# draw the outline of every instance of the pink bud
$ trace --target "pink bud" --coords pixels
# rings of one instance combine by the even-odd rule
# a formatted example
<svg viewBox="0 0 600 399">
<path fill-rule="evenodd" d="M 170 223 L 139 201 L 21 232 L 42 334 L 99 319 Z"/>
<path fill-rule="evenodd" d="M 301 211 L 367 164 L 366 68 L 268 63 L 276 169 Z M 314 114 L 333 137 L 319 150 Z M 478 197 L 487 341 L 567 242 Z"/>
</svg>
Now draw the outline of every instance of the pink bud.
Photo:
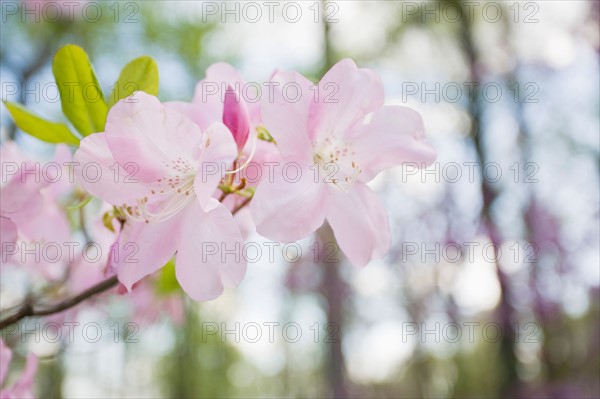
<svg viewBox="0 0 600 399">
<path fill-rule="evenodd" d="M 232 87 L 228 85 L 224 100 L 223 123 L 231 132 L 237 145 L 238 150 L 242 150 L 248 138 L 250 129 L 249 114 L 245 102 L 239 99 Z"/>
</svg>

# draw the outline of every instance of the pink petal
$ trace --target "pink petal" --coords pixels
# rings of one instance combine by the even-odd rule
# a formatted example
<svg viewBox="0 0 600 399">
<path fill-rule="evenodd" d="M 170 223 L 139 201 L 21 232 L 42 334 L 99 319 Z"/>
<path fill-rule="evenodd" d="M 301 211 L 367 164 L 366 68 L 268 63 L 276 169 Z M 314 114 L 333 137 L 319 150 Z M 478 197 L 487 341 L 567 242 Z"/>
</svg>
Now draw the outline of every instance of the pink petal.
<svg viewBox="0 0 600 399">
<path fill-rule="evenodd" d="M 206 130 L 211 124 L 220 120 L 220 111 L 213 110 L 212 112 L 206 107 L 200 106 L 197 104 L 178 101 L 168 102 L 164 103 L 165 106 L 174 110 L 184 115 L 198 125 L 202 131 Z"/>
<path fill-rule="evenodd" d="M 359 135 L 352 140 L 357 151 L 356 160 L 362 170 L 362 180 L 369 181 L 381 170 L 408 162 L 417 163 L 421 166 L 428 166 L 436 159 L 436 152 L 425 140 L 423 121 L 419 113 L 407 107 L 401 106 L 384 106 L 373 114 L 370 123 L 362 127 Z"/>
<path fill-rule="evenodd" d="M 43 193 L 43 205 L 41 211 L 34 217 L 23 220 L 18 223 L 19 233 L 24 237 L 32 241 L 40 242 L 44 243 L 53 242 L 57 243 L 61 245 L 69 240 L 71 236 L 69 223 L 63 210 L 60 206 L 50 194 Z"/>
<path fill-rule="evenodd" d="M 371 69 L 358 68 L 352 60 L 345 59 L 340 61 L 331 68 L 319 82 L 319 102 L 313 106 L 311 113 L 311 120 L 310 129 L 314 138 L 325 137 L 332 134 L 340 138 L 347 137 L 353 125 L 363 120 L 366 115 L 384 105 L 384 89 L 380 78 Z"/>
<path fill-rule="evenodd" d="M 15 224 L 9 219 L 0 215 L 0 232 L 1 240 L 0 257 L 5 249 L 7 244 L 16 243 L 17 239 L 17 229 Z M 0 385 L 2 379 L 0 377 Z"/>
<path fill-rule="evenodd" d="M 29 217 L 40 211 L 42 204 L 42 200 L 40 190 L 48 186 L 49 181 L 41 176 L 42 173 L 32 172 L 40 169 L 39 165 L 36 170 L 35 164 L 29 162 L 23 167 L 19 166 L 19 170 L 16 173 L 0 190 L 0 210 L 3 215 L 8 215 L 18 213 L 22 213 L 24 217 Z"/>
<path fill-rule="evenodd" d="M 34 354 L 30 353 L 27 357 L 25 367 L 21 372 L 19 378 L 11 388 L 3 389 L 0 393 L 0 397 L 3 399 L 27 399 L 35 397 L 32 390 L 35 380 L 35 376 L 38 366 L 38 359 Z"/>
<path fill-rule="evenodd" d="M 276 72 L 270 81 L 275 84 L 272 98 L 267 89 L 262 99 L 262 116 L 263 122 L 269 132 L 277 142 L 277 147 L 283 158 L 306 165 L 312 161 L 312 148 L 309 138 L 309 115 L 314 93 L 311 89 L 312 83 L 301 75 L 295 72 Z"/>
<path fill-rule="evenodd" d="M 243 246 L 241 234 L 231 214 L 222 204 L 218 204 L 213 210 L 207 213 L 199 206 L 190 206 L 187 213 L 187 221 L 185 225 L 176 259 L 176 276 L 184 291 L 194 300 L 203 301 L 217 298 L 223 291 L 223 287 L 236 287 L 245 276 L 246 264 L 242 251 Z"/>
<path fill-rule="evenodd" d="M 69 171 L 67 168 L 73 157 L 69 148 L 69 147 L 63 144 L 58 144 L 54 153 L 53 162 L 61 166 L 62 168 L 60 176 L 47 176 L 52 180 L 45 189 L 44 191 L 51 195 L 53 198 L 57 198 L 69 192 L 73 188 L 72 183 L 69 178 Z M 49 171 L 55 168 L 48 168 Z"/>
<path fill-rule="evenodd" d="M 239 70 L 227 63 L 223 62 L 219 62 L 213 64 L 207 68 L 206 74 L 206 78 L 212 81 L 228 82 L 232 82 L 243 83 L 243 78 Z"/>
<path fill-rule="evenodd" d="M 238 91 L 243 89 L 245 82 L 240 72 L 228 63 L 214 63 L 206 70 L 206 78 L 202 80 L 196 85 L 195 94 L 192 102 L 198 110 L 207 115 L 213 116 L 210 123 L 222 120 L 224 95 L 228 85 L 231 86 Z"/>
<path fill-rule="evenodd" d="M 229 86 L 225 94 L 223 115 L 222 119 L 225 126 L 229 129 L 233 136 L 239 151 L 243 148 L 248 138 L 250 127 L 250 123 L 248 110 L 246 106 L 245 101 L 241 101 L 231 86 Z"/>
<path fill-rule="evenodd" d="M 224 105 L 224 95 L 228 86 L 233 88 L 236 93 L 241 104 L 247 109 L 250 126 L 254 127 L 260 124 L 260 107 L 258 98 L 254 98 L 254 91 L 252 87 L 247 85 L 239 71 L 229 64 L 223 63 L 217 63 L 212 65 L 207 69 L 206 78 L 200 81 L 196 86 L 195 93 L 192 103 L 178 102 L 174 102 L 166 103 L 167 106 L 177 110 L 185 115 L 196 123 L 203 131 L 213 123 L 223 121 Z"/>
<path fill-rule="evenodd" d="M 33 397 L 31 390 L 33 385 L 35 381 L 35 376 L 37 372 L 38 366 L 38 358 L 31 352 L 27 357 L 25 367 L 21 374 L 19 379 L 16 383 L 14 387 L 12 388 L 13 392 L 18 392 L 18 397 Z"/>
<path fill-rule="evenodd" d="M 201 204 L 206 211 L 210 210 L 211 202 L 209 202 L 219 183 L 226 171 L 230 168 L 238 153 L 236 144 L 229 130 L 222 123 L 215 123 L 205 132 L 203 142 L 201 146 L 201 153 L 199 159 L 200 167 L 196 175 L 194 183 L 194 190 Z"/>
<path fill-rule="evenodd" d="M 325 197 L 327 193 L 325 185 L 315 180 L 315 175 L 311 169 L 303 169 L 299 180 L 295 181 L 296 168 L 289 168 L 285 177 L 281 168 L 275 168 L 274 176 L 265 178 L 259 185 L 250 206 L 253 217 L 257 226 L 257 232 L 261 235 L 270 239 L 285 242 L 292 242 L 306 237 L 316 230 L 323 224 L 325 215 Z"/>
<path fill-rule="evenodd" d="M 22 153 L 20 149 L 18 144 L 14 141 L 5 141 L 0 147 L 0 158 L 2 161 L 2 163 L 12 162 L 20 164 L 20 163 L 28 161 L 27 157 Z"/>
<path fill-rule="evenodd" d="M 370 188 L 361 182 L 357 182 L 347 194 L 338 190 L 329 200 L 327 212 L 327 219 L 331 226 L 338 244 L 351 263 L 357 266 L 364 266 L 371 260 L 383 257 L 387 252 L 391 244 L 391 237 L 387 214 L 383 205 Z"/>
<path fill-rule="evenodd" d="M 156 97 L 137 91 L 132 99 L 123 100 L 112 107 L 108 115 L 105 130 L 108 145 L 116 161 L 122 164 L 133 161 L 139 166 L 138 176 L 146 182 L 161 177 L 161 171 L 168 167 L 174 160 L 181 158 L 188 161 L 192 161 L 191 153 L 198 147 L 202 139 L 201 130 L 197 125 L 184 115 L 161 104 Z"/>
<path fill-rule="evenodd" d="M 128 222 L 119 241 L 115 244 L 119 247 L 113 248 L 112 263 L 116 269 L 119 281 L 130 291 L 135 283 L 160 269 L 173 257 L 180 239 L 181 225 L 185 212 L 183 211 L 163 222 L 158 223 Z"/>
<path fill-rule="evenodd" d="M 146 186 L 137 182 L 137 173 L 132 176 L 128 173 L 135 171 L 128 166 L 128 171 L 119 166 L 115 167 L 116 163 L 108 147 L 105 134 L 101 133 L 92 134 L 81 140 L 79 148 L 74 155 L 76 180 L 85 190 L 113 205 L 120 206 L 125 203 L 131 203 L 147 194 Z"/>
<path fill-rule="evenodd" d="M 5 377 L 8 370 L 9 365 L 12 358 L 12 350 L 3 342 L 5 341 L 0 340 L 0 385 L 2 385 Z"/>
</svg>

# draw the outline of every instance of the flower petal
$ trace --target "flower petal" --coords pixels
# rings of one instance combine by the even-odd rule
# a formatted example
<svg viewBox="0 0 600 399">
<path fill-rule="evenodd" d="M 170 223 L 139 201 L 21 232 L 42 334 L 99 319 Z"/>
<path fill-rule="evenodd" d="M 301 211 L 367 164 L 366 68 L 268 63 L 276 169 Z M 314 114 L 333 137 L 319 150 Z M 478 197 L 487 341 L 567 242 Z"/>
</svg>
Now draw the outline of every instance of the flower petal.
<svg viewBox="0 0 600 399">
<path fill-rule="evenodd" d="M 196 86 L 194 97 L 192 101 L 197 110 L 202 110 L 203 114 L 211 117 L 208 124 L 222 120 L 224 105 L 224 96 L 228 86 L 232 86 L 241 101 L 247 108 L 249 113 L 251 125 L 256 125 L 260 118 L 260 107 L 257 101 L 253 101 L 256 95 L 261 93 L 253 93 L 246 84 L 239 70 L 227 63 L 220 62 L 212 65 L 207 69 L 205 79 L 201 80 Z"/>
<path fill-rule="evenodd" d="M 224 125 L 229 129 L 233 136 L 239 150 L 242 150 L 248 138 L 250 127 L 250 116 L 245 101 L 242 101 L 230 85 L 229 85 L 225 95 L 224 103 L 224 107 L 222 120 Z"/>
<path fill-rule="evenodd" d="M 221 123 L 215 123 L 205 132 L 199 159 L 200 167 L 194 181 L 194 190 L 201 204 L 207 212 L 215 204 L 210 201 L 220 181 L 237 156 L 237 146 L 229 130 Z"/>
<path fill-rule="evenodd" d="M 55 166 L 60 167 L 58 173 L 51 173 L 51 175 L 47 176 L 50 181 L 48 185 L 44 190 L 47 194 L 50 194 L 51 198 L 55 199 L 69 192 L 72 188 L 72 182 L 69 178 L 69 173 L 68 166 L 72 161 L 73 156 L 68 146 L 64 144 L 57 144 L 52 163 Z M 53 168 L 49 168 L 51 171 Z"/>
<path fill-rule="evenodd" d="M 131 203 L 147 194 L 147 190 L 145 186 L 137 182 L 137 175 L 129 176 L 129 170 L 124 170 L 121 166 L 117 166 L 116 162 L 111 153 L 106 141 L 106 135 L 102 133 L 92 134 L 81 140 L 79 148 L 74 155 L 75 167 L 75 176 L 79 184 L 87 191 L 113 205 L 120 206 L 125 203 Z"/>
<path fill-rule="evenodd" d="M 185 212 L 181 212 L 175 216 L 163 222 L 158 223 L 128 222 L 112 250 L 112 264 L 116 268 L 119 281 L 130 291 L 134 284 L 146 276 L 155 272 L 161 268 L 173 257 L 180 239 L 181 226 Z"/>
<path fill-rule="evenodd" d="M 228 85 L 236 87 L 237 86 L 241 87 L 245 82 L 239 70 L 227 63 L 219 62 L 208 67 L 206 71 L 206 77 L 196 85 L 193 101 L 194 104 L 203 104 L 210 109 L 214 109 L 219 118 L 222 114 L 223 108 L 223 97 Z"/>
<path fill-rule="evenodd" d="M 318 88 L 319 102 L 312 107 L 310 129 L 313 134 L 313 139 L 333 135 L 341 138 L 348 137 L 354 124 L 361 122 L 366 115 L 384 105 L 384 89 L 380 77 L 369 69 L 357 67 L 351 59 L 343 59 L 333 66 L 320 81 Z"/>
<path fill-rule="evenodd" d="M 0 216 L 0 231 L 1 241 L 0 256 L 2 255 L 8 244 L 12 243 L 16 243 L 17 239 L 17 229 L 15 224 L 9 219 L 5 217 Z M 1 385 L 2 378 L 0 378 L 0 383 Z"/>
<path fill-rule="evenodd" d="M 210 112 L 206 107 L 198 106 L 197 104 L 178 101 L 171 102 L 166 102 L 163 104 L 167 107 L 177 111 L 184 115 L 198 125 L 202 131 L 206 130 L 211 124 L 219 120 L 220 116 L 217 111 Z"/>
<path fill-rule="evenodd" d="M 12 350 L 5 344 L 3 340 L 0 340 L 0 385 L 2 385 L 11 360 L 12 358 Z"/>
<path fill-rule="evenodd" d="M 193 162 L 191 154 L 200 145 L 202 138 L 201 130 L 194 122 L 179 112 L 165 106 L 160 103 L 157 98 L 142 92 L 136 92 L 133 98 L 122 100 L 112 107 L 108 115 L 105 130 L 107 143 L 116 161 L 123 165 L 129 162 L 135 162 L 139 169 L 136 175 L 142 181 L 149 182 L 164 176 L 163 171 L 169 167 L 172 162 L 180 158 L 185 161 Z"/>
<path fill-rule="evenodd" d="M 38 367 L 38 359 L 33 353 L 29 353 L 26 359 L 25 367 L 21 372 L 18 379 L 12 387 L 2 391 L 2 398 L 17 398 L 24 399 L 35 398 L 32 389 L 35 381 L 35 377 Z"/>
<path fill-rule="evenodd" d="M 253 217 L 257 226 L 257 232 L 261 235 L 270 239 L 285 242 L 292 242 L 306 237 L 315 231 L 323 224 L 325 215 L 325 197 L 327 193 L 325 185 L 315 179 L 315 174 L 309 168 L 301 169 L 301 174 L 298 181 L 296 181 L 295 168 L 289 168 L 289 173 L 284 173 L 280 168 L 276 168 L 273 176 L 269 176 L 260 183 L 256 191 L 250 206 Z"/>
<path fill-rule="evenodd" d="M 362 127 L 359 135 L 351 140 L 357 150 L 356 160 L 362 171 L 361 181 L 369 181 L 383 169 L 409 162 L 417 163 L 421 166 L 426 166 L 432 163 L 436 157 L 436 153 L 432 146 L 425 141 L 424 125 L 419 113 L 407 107 L 401 106 L 384 106 L 373 114 L 370 122 Z"/>
<path fill-rule="evenodd" d="M 40 190 L 48 186 L 49 180 L 45 179 L 38 173 L 40 169 L 32 163 L 26 163 L 17 170 L 15 175 L 0 189 L 0 210 L 3 215 L 11 217 L 18 213 L 22 214 L 25 218 L 30 217 L 41 210 L 42 200 Z"/>
<path fill-rule="evenodd" d="M 62 245 L 69 240 L 71 236 L 69 223 L 63 210 L 55 200 L 50 193 L 42 193 L 43 199 L 43 205 L 40 211 L 36 216 L 17 221 L 19 233 L 22 237 L 32 241 L 44 243 L 53 242 Z"/>
<path fill-rule="evenodd" d="M 383 257 L 387 252 L 391 244 L 391 237 L 387 214 L 383 205 L 370 188 L 361 182 L 357 182 L 347 194 L 339 190 L 328 200 L 327 219 L 331 226 L 340 249 L 345 253 L 351 263 L 357 266 L 364 266 L 371 260 Z"/>
<path fill-rule="evenodd" d="M 276 72 L 270 81 L 274 84 L 273 92 L 263 96 L 261 109 L 263 122 L 269 132 L 277 142 L 277 147 L 282 156 L 287 159 L 298 162 L 304 165 L 312 161 L 312 148 L 309 138 L 309 115 L 313 97 L 312 83 L 301 75 L 295 72 Z"/>
<path fill-rule="evenodd" d="M 195 300 L 202 301 L 214 299 L 221 295 L 224 287 L 233 287 L 238 285 L 244 277 L 246 269 L 246 262 L 242 253 L 242 236 L 231 214 L 223 204 L 216 204 L 210 212 L 206 212 L 199 206 L 190 206 L 187 213 L 187 217 L 176 259 L 176 276 L 181 286 L 188 295 Z"/>
</svg>

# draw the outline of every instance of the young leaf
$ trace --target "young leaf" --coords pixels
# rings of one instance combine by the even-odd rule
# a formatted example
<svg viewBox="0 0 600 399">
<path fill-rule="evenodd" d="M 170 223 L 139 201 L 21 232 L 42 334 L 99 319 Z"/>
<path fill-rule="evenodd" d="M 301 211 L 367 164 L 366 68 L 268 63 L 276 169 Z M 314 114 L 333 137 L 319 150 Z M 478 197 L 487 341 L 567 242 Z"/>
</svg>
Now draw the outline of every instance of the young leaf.
<svg viewBox="0 0 600 399">
<path fill-rule="evenodd" d="M 110 96 L 108 103 L 109 108 L 122 99 L 127 97 L 136 91 L 142 91 L 155 96 L 158 94 L 159 81 L 158 68 L 155 60 L 147 56 L 142 56 L 131 61 L 123 68 Z"/>
<path fill-rule="evenodd" d="M 52 122 L 44 119 L 34 114 L 18 103 L 4 102 L 5 105 L 17 126 L 23 131 L 41 140 L 51 143 L 64 143 L 72 145 L 79 145 L 80 139 L 73 134 L 65 124 Z"/>
<path fill-rule="evenodd" d="M 177 280 L 175 270 L 175 260 L 173 257 L 162 269 L 158 278 L 155 282 L 155 289 L 158 294 L 166 295 L 171 294 L 180 290 L 180 286 Z"/>
<path fill-rule="evenodd" d="M 106 121 L 107 107 L 99 84 L 87 55 L 83 49 L 74 45 L 67 45 L 58 50 L 52 62 L 53 73 L 60 91 L 62 110 L 74 127 L 84 136 L 97 132 L 102 132 Z"/>
</svg>

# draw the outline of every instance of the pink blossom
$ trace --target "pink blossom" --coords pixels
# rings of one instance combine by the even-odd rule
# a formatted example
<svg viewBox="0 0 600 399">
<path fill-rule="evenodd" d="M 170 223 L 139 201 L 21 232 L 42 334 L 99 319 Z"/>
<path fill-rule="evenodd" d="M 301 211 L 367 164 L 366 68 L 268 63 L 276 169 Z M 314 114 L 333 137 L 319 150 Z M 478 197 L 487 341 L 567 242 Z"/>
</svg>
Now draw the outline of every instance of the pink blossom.
<svg viewBox="0 0 600 399">
<path fill-rule="evenodd" d="M 165 104 L 191 118 L 203 131 L 216 121 L 231 121 L 235 118 L 241 127 L 248 126 L 252 129 L 260 124 L 260 107 L 258 102 L 248 102 L 243 94 L 247 83 L 237 69 L 226 63 L 215 63 L 206 70 L 206 78 L 198 82 L 192 102 L 170 102 Z M 236 143 L 239 148 L 243 147 L 248 136 L 244 134 L 246 128 L 232 133 L 237 135 Z M 224 122 L 227 127 L 234 126 L 228 122 Z"/>
<path fill-rule="evenodd" d="M 97 256 L 85 256 L 83 251 L 77 252 L 74 261 L 69 266 L 69 277 L 67 283 L 67 288 L 69 292 L 78 293 L 83 291 L 100 282 L 108 276 L 115 274 L 110 265 L 110 248 L 118 238 L 117 232 L 120 224 L 114 219 L 112 225 L 114 231 L 109 230 L 104 224 L 102 217 L 105 213 L 113 208 L 105 202 L 96 212 L 88 213 L 86 228 L 87 233 L 91 241 L 101 249 Z"/>
<path fill-rule="evenodd" d="M 94 195 L 128 212 L 128 220 L 120 236 L 113 259 L 119 280 L 129 291 L 135 283 L 164 266 L 176 253 L 176 275 L 181 287 L 195 300 L 207 300 L 215 298 L 222 293 L 224 286 L 230 287 L 238 285 L 245 273 L 246 263 L 238 257 L 224 257 L 220 249 L 216 255 L 207 256 L 204 251 L 206 243 L 222 248 L 236 248 L 242 241 L 240 231 L 228 209 L 212 197 L 226 169 L 222 165 L 231 165 L 237 154 L 237 148 L 231 134 L 222 123 L 214 123 L 204 130 L 178 111 L 164 106 L 154 97 L 138 91 L 131 101 L 120 101 L 109 112 L 104 133 L 93 134 L 83 139 L 74 159 L 80 163 L 76 173 L 83 187 Z M 85 176 L 85 165 L 93 163 L 99 166 L 103 173 L 95 183 Z M 220 173 L 207 173 L 217 165 Z M 120 178 L 114 178 L 116 169 Z"/>
<path fill-rule="evenodd" d="M 256 128 L 262 125 L 261 116 L 261 109 L 258 101 L 248 101 L 247 96 L 252 97 L 250 86 L 244 79 L 237 69 L 226 63 L 217 63 L 210 66 L 206 72 L 206 78 L 198 82 L 192 102 L 169 102 L 165 105 L 182 113 L 193 120 L 203 131 L 215 122 L 223 122 L 235 139 L 240 155 L 237 160 L 242 163 L 251 157 L 253 162 L 260 164 L 265 159 L 272 160 L 276 155 L 272 144 L 261 142 L 256 143 Z"/>
<path fill-rule="evenodd" d="M 35 375 L 37 371 L 38 361 L 37 357 L 33 354 L 29 354 L 26 360 L 25 367 L 21 372 L 18 379 L 15 383 L 8 387 L 3 388 L 0 392 L 0 399 L 17 399 L 34 398 L 32 390 Z M 12 359 L 12 350 L 0 339 L 0 386 L 4 386 L 5 378 Z"/>
<path fill-rule="evenodd" d="M 242 150 L 247 141 L 250 130 L 250 117 L 246 104 L 235 91 L 231 86 L 228 86 L 224 97 L 223 112 L 222 120 L 224 124 L 230 131 L 232 133 L 239 150 Z"/>
<path fill-rule="evenodd" d="M 10 348 L 5 344 L 3 340 L 0 340 L 0 386 L 3 385 L 4 380 L 7 373 L 10 362 L 12 358 L 12 352 Z"/>
<path fill-rule="evenodd" d="M 236 142 L 239 153 L 236 165 L 238 169 L 245 169 L 249 178 L 245 183 L 245 187 L 255 187 L 267 174 L 266 162 L 278 162 L 280 157 L 273 143 L 257 140 L 257 128 L 262 126 L 259 101 L 248 101 L 247 97 L 254 98 L 254 93 L 250 90 L 251 86 L 245 80 L 237 69 L 226 63 L 215 63 L 206 70 L 206 78 L 197 83 L 192 102 L 169 102 L 164 105 L 177 110 L 190 118 L 203 130 L 215 122 L 222 122 L 230 131 Z M 245 236 L 256 229 L 247 208 L 244 208 L 234 216 L 237 222 Z M 242 203 L 246 198 L 237 195 L 229 195 L 224 202 L 231 211 Z M 237 175 L 233 185 L 241 183 Z M 220 197 L 221 191 L 217 190 L 213 196 Z"/>
<path fill-rule="evenodd" d="M 60 245 L 70 238 L 70 227 L 66 216 L 58 200 L 73 187 L 69 182 L 66 164 L 72 159 L 68 147 L 61 145 L 57 146 L 52 162 L 53 167 L 44 168 L 47 164 L 43 164 L 22 154 L 14 142 L 8 142 L 3 145 L 0 151 L 3 167 L 2 185 L 0 189 L 0 227 L 2 235 L 2 253 L 9 243 L 16 243 L 19 238 L 26 243 L 45 243 L 54 242 Z"/>
<path fill-rule="evenodd" d="M 179 290 L 172 293 L 163 293 L 157 291 L 156 284 L 156 280 L 146 279 L 139 283 L 141 284 L 136 284 L 128 297 L 129 301 L 133 308 L 133 312 L 131 320 L 137 324 L 144 326 L 153 324 L 159 321 L 161 315 L 167 316 L 175 325 L 179 325 L 183 322 L 185 313 L 183 299 Z"/>
<path fill-rule="evenodd" d="M 435 151 L 424 140 L 424 128 L 420 114 L 404 106 L 384 106 L 384 90 L 380 78 L 371 70 L 357 68 L 353 61 L 346 59 L 336 64 L 323 78 L 315 91 L 311 82 L 296 72 L 276 72 L 272 78 L 275 87 L 273 99 L 263 99 L 262 117 L 264 124 L 276 141 L 284 163 L 295 163 L 301 167 L 301 177 L 286 178 L 283 173 L 275 173 L 272 181 L 261 182 L 252 201 L 251 209 L 259 234 L 271 239 L 288 242 L 304 238 L 316 230 L 327 220 L 333 229 L 337 243 L 354 265 L 364 265 L 372 259 L 383 257 L 389 249 L 391 240 L 387 214 L 383 205 L 366 183 L 370 181 L 382 170 L 405 162 L 430 163 L 435 159 Z M 301 90 L 299 99 L 290 102 L 282 88 L 293 85 Z"/>
</svg>

